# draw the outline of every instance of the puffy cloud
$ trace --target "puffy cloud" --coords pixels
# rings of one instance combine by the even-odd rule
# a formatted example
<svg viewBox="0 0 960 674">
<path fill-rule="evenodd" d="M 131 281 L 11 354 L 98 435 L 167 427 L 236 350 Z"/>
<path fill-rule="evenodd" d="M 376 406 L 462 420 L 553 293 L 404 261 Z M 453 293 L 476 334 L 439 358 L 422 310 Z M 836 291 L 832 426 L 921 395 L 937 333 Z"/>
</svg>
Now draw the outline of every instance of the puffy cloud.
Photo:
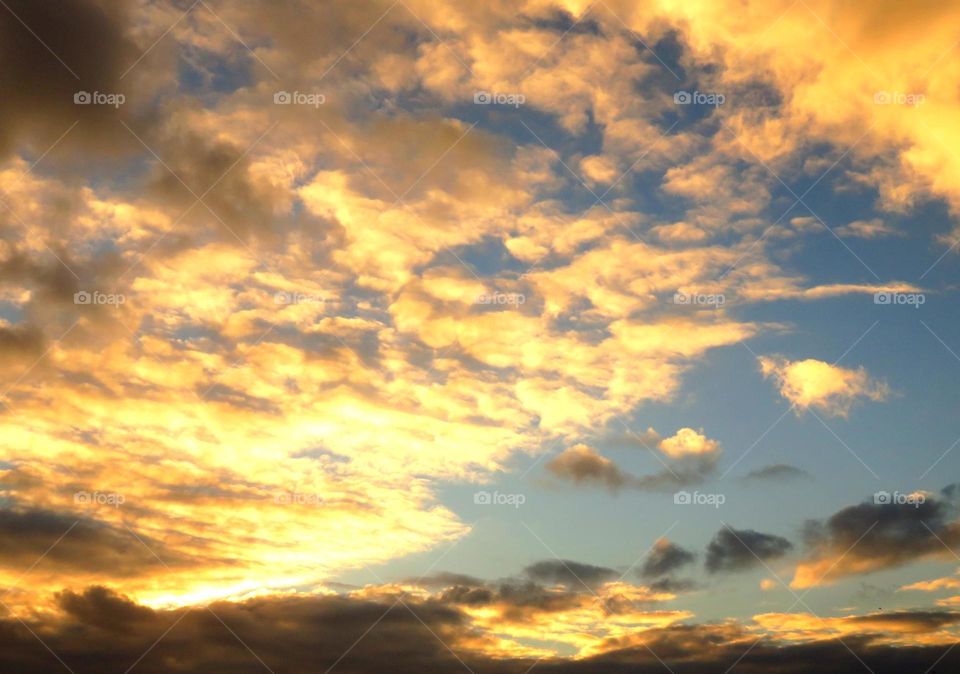
<svg viewBox="0 0 960 674">
<path fill-rule="evenodd" d="M 711 454 L 719 451 L 719 443 L 703 435 L 702 430 L 698 432 L 691 428 L 680 428 L 675 435 L 661 440 L 658 446 L 669 458 L 679 458 Z"/>
<path fill-rule="evenodd" d="M 867 502 L 844 508 L 823 521 L 811 521 L 806 525 L 805 538 L 810 553 L 798 564 L 791 586 L 803 588 L 830 583 L 849 576 L 860 575 L 903 566 L 924 558 L 952 556 L 949 549 L 960 541 L 960 524 L 950 518 L 956 513 L 949 503 L 928 493 L 908 503 L 885 503 Z"/>
<path fill-rule="evenodd" d="M 859 399 L 863 398 L 874 401 L 883 401 L 889 397 L 890 389 L 885 383 L 871 378 L 864 368 L 850 369 L 813 359 L 792 361 L 779 357 L 761 357 L 759 361 L 763 375 L 776 381 L 781 395 L 792 403 L 800 411 L 813 408 L 834 416 L 847 416 L 852 405 Z"/>
<path fill-rule="evenodd" d="M 669 574 L 695 561 L 695 554 L 663 538 L 658 540 L 644 562 L 639 572 L 642 577 L 655 577 Z"/>
<path fill-rule="evenodd" d="M 558 477 L 570 480 L 577 484 L 597 484 L 615 490 L 632 481 L 631 477 L 621 471 L 613 461 L 599 454 L 592 448 L 581 444 L 569 448 L 550 461 L 546 466 L 548 471 Z"/>
<path fill-rule="evenodd" d="M 657 491 L 667 491 L 698 484 L 715 471 L 720 454 L 719 443 L 689 428 L 680 429 L 676 435 L 662 440 L 652 428 L 641 434 L 629 433 L 626 439 L 631 443 L 638 443 L 652 451 L 650 443 L 656 444 L 666 457 L 667 461 L 660 459 L 664 469 L 654 473 L 638 476 L 623 470 L 612 460 L 599 454 L 594 448 L 581 444 L 572 446 L 553 458 L 546 466 L 547 471 L 556 477 L 578 484 L 605 487 L 613 491 L 623 488 Z"/>
<path fill-rule="evenodd" d="M 793 543 L 782 537 L 749 530 L 737 530 L 726 527 L 719 530 L 707 547 L 705 562 L 706 570 L 711 573 L 743 571 L 761 565 L 767 561 L 781 558 L 793 549 Z"/>
</svg>

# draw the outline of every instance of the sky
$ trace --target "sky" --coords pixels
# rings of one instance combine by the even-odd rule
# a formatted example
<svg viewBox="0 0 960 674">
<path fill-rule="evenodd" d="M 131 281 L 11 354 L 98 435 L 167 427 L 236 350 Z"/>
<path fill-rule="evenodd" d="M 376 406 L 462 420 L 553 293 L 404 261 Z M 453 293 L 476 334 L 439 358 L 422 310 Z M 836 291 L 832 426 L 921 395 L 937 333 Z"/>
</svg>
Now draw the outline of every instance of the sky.
<svg viewBox="0 0 960 674">
<path fill-rule="evenodd" d="M 816 0 L 493 0 L 481 3 L 416 0 L 0 0 L 0 670 L 27 674 L 117 672 L 593 674 L 597 673 L 944 672 L 960 668 L 960 328 L 957 306 L 960 244 L 960 8 L 949 3 Z"/>
</svg>

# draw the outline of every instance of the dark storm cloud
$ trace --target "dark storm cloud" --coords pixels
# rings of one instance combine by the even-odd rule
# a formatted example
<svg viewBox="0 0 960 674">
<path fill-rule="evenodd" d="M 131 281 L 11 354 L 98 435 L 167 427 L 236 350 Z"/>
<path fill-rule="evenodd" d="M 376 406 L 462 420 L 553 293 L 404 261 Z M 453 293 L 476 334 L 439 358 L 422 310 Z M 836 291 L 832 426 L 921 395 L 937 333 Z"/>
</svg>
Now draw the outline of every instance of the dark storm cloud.
<svg viewBox="0 0 960 674">
<path fill-rule="evenodd" d="M 125 93 L 121 75 L 140 56 L 140 51 L 126 36 L 127 0 L 59 0 L 52 2 L 29 0 L 6 0 L 0 8 L 0 158 L 25 141 L 40 154 L 56 141 L 74 122 L 79 121 L 78 128 L 63 141 L 65 146 L 103 148 L 129 142 L 117 121 L 117 111 L 109 105 L 74 105 L 74 94 L 79 92 Z"/>
<path fill-rule="evenodd" d="M 793 466 L 786 464 L 773 464 L 756 469 L 743 476 L 743 481 L 759 481 L 782 482 L 792 481 L 800 479 L 808 479 L 812 477 L 808 472 Z"/>
<path fill-rule="evenodd" d="M 27 568 L 45 553 L 43 560 L 45 566 L 54 566 L 66 573 L 73 571 L 108 575 L 112 577 L 127 577 L 154 572 L 159 563 L 151 550 L 155 551 L 170 567 L 185 562 L 160 543 L 140 534 L 142 542 L 130 532 L 90 518 L 41 510 L 18 510 L 0 509 L 0 563 L 15 568 Z"/>
<path fill-rule="evenodd" d="M 930 555 L 950 556 L 948 549 L 960 545 L 960 523 L 954 520 L 956 508 L 948 502 L 926 494 L 922 503 L 884 503 L 866 502 L 844 508 L 824 521 L 808 521 L 804 528 L 804 538 L 814 560 L 843 555 L 831 572 L 831 576 L 838 577 L 867 570 L 873 571 L 898 567 Z"/>
<path fill-rule="evenodd" d="M 535 664 L 533 659 L 485 656 L 468 652 L 462 640 L 476 638 L 463 612 L 437 601 L 386 603 L 326 596 L 260 598 L 236 604 L 221 602 L 204 609 L 151 610 L 101 587 L 80 592 L 65 591 L 57 596 L 63 614 L 45 623 L 35 619 L 29 630 L 42 635 L 49 652 L 25 626 L 11 619 L 0 620 L 0 671 L 22 674 L 60 674 L 66 665 L 76 674 L 128 671 L 135 663 L 137 674 L 230 672 L 234 674 L 258 674 L 267 670 L 282 674 L 331 670 L 362 674 L 472 671 L 476 674 L 524 674 Z M 602 654 L 580 659 L 546 658 L 536 663 L 536 670 L 552 674 L 660 674 L 668 669 L 675 674 L 720 674 L 734 667 L 745 674 L 805 674 L 812 671 L 827 674 L 846 674 L 863 668 L 858 658 L 875 674 L 929 671 L 945 672 L 960 669 L 960 654 L 941 646 L 892 647 L 876 644 L 884 617 L 864 616 L 865 634 L 845 636 L 843 645 L 835 639 L 790 645 L 767 639 L 755 643 L 755 634 L 737 625 L 680 625 L 644 632 L 643 645 L 609 638 Z M 958 623 L 960 614 L 947 612 L 896 612 L 888 621 L 920 636 Z"/>
<path fill-rule="evenodd" d="M 669 574 L 685 565 L 692 563 L 695 559 L 695 554 L 671 542 L 665 540 L 655 545 L 647 557 L 639 573 L 640 577 L 649 578 Z"/>
<path fill-rule="evenodd" d="M 781 557 L 794 547 L 787 539 L 778 536 L 749 530 L 737 530 L 724 527 L 718 531 L 708 546 L 705 563 L 707 571 L 711 573 L 724 572 L 735 572 L 751 568 L 769 560 Z"/>
<path fill-rule="evenodd" d="M 592 587 L 601 583 L 619 578 L 620 574 L 612 569 L 566 560 L 543 560 L 525 568 L 524 573 L 533 580 L 544 583 L 553 584 L 560 584 L 577 587 L 587 586 Z"/>
</svg>

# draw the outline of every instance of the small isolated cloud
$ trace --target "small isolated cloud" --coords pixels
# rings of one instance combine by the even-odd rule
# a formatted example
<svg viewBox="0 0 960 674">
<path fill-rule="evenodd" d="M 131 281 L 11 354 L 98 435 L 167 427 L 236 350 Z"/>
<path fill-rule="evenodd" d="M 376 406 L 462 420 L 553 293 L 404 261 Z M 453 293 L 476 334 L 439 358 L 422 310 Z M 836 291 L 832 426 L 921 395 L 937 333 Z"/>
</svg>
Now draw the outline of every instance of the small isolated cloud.
<svg viewBox="0 0 960 674">
<path fill-rule="evenodd" d="M 814 359 L 791 361 L 781 357 L 759 357 L 759 363 L 764 377 L 773 379 L 778 383 L 780 394 L 800 410 L 815 408 L 831 416 L 847 416 L 851 406 L 859 397 L 875 401 L 883 401 L 890 396 L 889 387 L 883 382 L 871 378 L 864 368 L 851 369 L 845 368 Z"/>
<path fill-rule="evenodd" d="M 691 563 L 695 560 L 695 554 L 671 542 L 664 538 L 660 538 L 655 544 L 639 573 L 640 577 L 649 578 L 667 575 L 682 567 Z"/>
<path fill-rule="evenodd" d="M 620 176 L 621 172 L 611 158 L 607 156 L 593 155 L 582 159 L 580 163 L 580 167 L 583 174 L 592 184 L 609 184 L 613 182 Z"/>
<path fill-rule="evenodd" d="M 562 585 L 577 587 L 584 585 L 591 587 L 619 578 L 619 574 L 613 569 L 567 560 L 544 560 L 535 563 L 525 568 L 524 573 L 532 580 L 540 583 Z"/>
<path fill-rule="evenodd" d="M 708 546 L 706 558 L 706 569 L 710 573 L 742 571 L 783 556 L 793 548 L 792 543 L 783 537 L 749 530 L 737 530 L 725 527 L 716 534 Z"/>
<path fill-rule="evenodd" d="M 688 456 L 695 456 L 713 454 L 719 450 L 719 443 L 715 440 L 709 439 L 703 434 L 702 429 L 698 432 L 691 428 L 681 428 L 675 435 L 661 440 L 658 446 L 663 453 L 672 458 L 680 458 Z"/>
<path fill-rule="evenodd" d="M 742 477 L 743 481 L 756 482 L 760 481 L 781 482 L 793 481 L 800 479 L 808 479 L 812 477 L 808 472 L 796 467 L 786 464 L 772 464 L 754 470 Z"/>
<path fill-rule="evenodd" d="M 547 470 L 558 477 L 572 481 L 577 484 L 599 485 L 615 490 L 632 481 L 632 477 L 621 471 L 613 461 L 599 454 L 592 448 L 583 444 L 578 444 L 567 449 L 547 464 Z"/>
<path fill-rule="evenodd" d="M 857 220 L 835 229 L 836 233 L 841 236 L 857 238 L 870 239 L 893 235 L 897 232 L 890 227 L 879 218 L 875 218 L 870 220 Z"/>
<path fill-rule="evenodd" d="M 960 589 L 960 577 L 956 576 L 949 576 L 926 581 L 921 581 L 906 585 L 899 588 L 900 591 L 920 591 L 931 592 L 948 589 Z"/>
</svg>

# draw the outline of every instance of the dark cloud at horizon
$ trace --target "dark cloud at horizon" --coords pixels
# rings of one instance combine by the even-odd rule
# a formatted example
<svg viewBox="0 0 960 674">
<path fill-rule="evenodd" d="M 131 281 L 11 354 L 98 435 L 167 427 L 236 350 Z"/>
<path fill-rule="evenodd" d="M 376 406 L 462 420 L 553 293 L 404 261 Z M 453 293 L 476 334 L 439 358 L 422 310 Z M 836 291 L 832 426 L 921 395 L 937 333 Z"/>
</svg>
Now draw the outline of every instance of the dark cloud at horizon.
<svg viewBox="0 0 960 674">
<path fill-rule="evenodd" d="M 351 674 L 447 672 L 471 671 L 475 674 L 525 674 L 536 659 L 485 656 L 464 648 L 459 640 L 471 637 L 463 613 L 438 601 L 377 602 L 334 596 L 264 597 L 239 603 L 218 602 L 205 609 L 150 610 L 104 588 L 94 586 L 80 593 L 64 592 L 58 597 L 62 613 L 56 622 L 44 623 L 35 618 L 29 627 L 10 619 L 0 620 L 0 670 L 20 674 L 58 674 L 68 668 L 76 674 L 133 671 L 143 674 L 202 674 L 213 671 L 249 674 L 270 671 L 280 674 L 332 670 Z M 953 671 L 960 666 L 960 655 L 944 646 L 896 647 L 878 644 L 869 634 L 845 637 L 843 645 L 834 639 L 797 644 L 776 643 L 768 639 L 755 645 L 744 628 L 731 625 L 679 625 L 648 630 L 643 645 L 630 645 L 578 660 L 546 658 L 536 664 L 537 670 L 552 674 L 649 674 L 664 672 L 664 664 L 675 674 L 720 674 L 736 664 L 737 671 L 752 674 L 769 672 L 847 674 L 866 665 L 875 674 L 919 671 Z M 877 621 L 910 625 L 919 634 L 958 624 L 960 614 L 945 612 L 901 612 L 887 616 L 866 616 L 861 619 L 866 631 L 880 626 Z M 30 630 L 43 635 L 43 645 Z"/>
</svg>

